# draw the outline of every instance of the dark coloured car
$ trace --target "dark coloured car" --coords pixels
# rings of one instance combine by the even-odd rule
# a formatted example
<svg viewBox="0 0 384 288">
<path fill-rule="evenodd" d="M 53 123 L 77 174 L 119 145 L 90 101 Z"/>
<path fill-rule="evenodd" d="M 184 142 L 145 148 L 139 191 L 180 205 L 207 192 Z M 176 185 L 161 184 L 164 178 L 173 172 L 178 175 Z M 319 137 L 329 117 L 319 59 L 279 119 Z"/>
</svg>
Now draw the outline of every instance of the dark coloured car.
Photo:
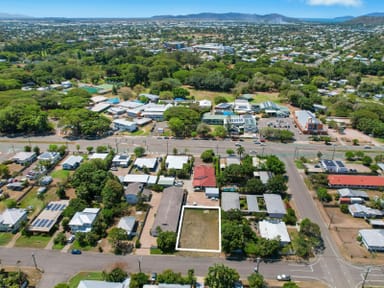
<svg viewBox="0 0 384 288">
<path fill-rule="evenodd" d="M 75 255 L 79 255 L 82 254 L 81 250 L 77 249 L 72 249 L 71 252 L 71 254 Z"/>
</svg>

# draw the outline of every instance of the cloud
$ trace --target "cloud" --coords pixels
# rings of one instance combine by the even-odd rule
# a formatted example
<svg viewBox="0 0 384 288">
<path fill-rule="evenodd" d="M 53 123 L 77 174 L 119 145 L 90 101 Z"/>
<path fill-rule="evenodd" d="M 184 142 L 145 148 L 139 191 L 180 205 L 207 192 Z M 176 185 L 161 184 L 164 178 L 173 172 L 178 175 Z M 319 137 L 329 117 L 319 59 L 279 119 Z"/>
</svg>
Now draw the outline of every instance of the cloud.
<svg viewBox="0 0 384 288">
<path fill-rule="evenodd" d="M 337 5 L 348 6 L 355 6 L 353 7 L 361 6 L 362 4 L 362 0 L 307 0 L 307 3 L 310 5 L 316 5 L 318 6 L 322 5 L 327 6 Z"/>
</svg>

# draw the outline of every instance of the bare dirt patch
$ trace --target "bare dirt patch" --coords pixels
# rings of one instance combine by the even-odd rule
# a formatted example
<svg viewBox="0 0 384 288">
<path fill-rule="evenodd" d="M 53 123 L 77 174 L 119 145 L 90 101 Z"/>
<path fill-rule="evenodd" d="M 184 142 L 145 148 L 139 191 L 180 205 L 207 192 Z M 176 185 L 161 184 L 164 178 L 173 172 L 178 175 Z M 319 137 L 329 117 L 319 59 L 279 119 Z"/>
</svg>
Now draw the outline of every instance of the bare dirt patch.
<svg viewBox="0 0 384 288">
<path fill-rule="evenodd" d="M 219 242 L 219 214 L 217 209 L 185 208 L 182 223 L 179 243 L 178 244 L 178 248 L 196 249 L 213 250 L 219 250 L 220 247 Z"/>
</svg>

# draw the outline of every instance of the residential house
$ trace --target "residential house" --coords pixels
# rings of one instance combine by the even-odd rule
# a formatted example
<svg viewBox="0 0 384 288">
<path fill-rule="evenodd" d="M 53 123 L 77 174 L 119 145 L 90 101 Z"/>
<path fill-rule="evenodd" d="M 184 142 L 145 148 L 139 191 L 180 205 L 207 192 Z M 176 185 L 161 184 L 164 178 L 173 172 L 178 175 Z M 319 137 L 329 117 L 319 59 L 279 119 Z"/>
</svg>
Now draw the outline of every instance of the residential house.
<svg viewBox="0 0 384 288">
<path fill-rule="evenodd" d="M 149 118 L 155 121 L 164 121 L 164 112 L 171 107 L 172 107 L 172 104 L 168 104 L 164 105 L 150 103 L 146 105 L 141 115 L 143 117 Z"/>
<path fill-rule="evenodd" d="M 39 182 L 41 186 L 46 186 L 50 184 L 51 182 L 52 184 L 53 178 L 50 176 L 45 176 L 41 178 Z"/>
<path fill-rule="evenodd" d="M 195 190 L 202 190 L 205 188 L 215 188 L 216 186 L 216 181 L 215 170 L 213 166 L 207 165 L 196 165 L 194 169 L 193 180 L 192 184 Z"/>
<path fill-rule="evenodd" d="M 57 163 L 61 158 L 61 157 L 60 153 L 56 152 L 45 152 L 41 154 L 36 158 L 40 161 L 49 162 L 47 163 L 53 164 Z"/>
<path fill-rule="evenodd" d="M 159 230 L 163 231 L 169 231 L 176 232 L 177 230 L 182 207 L 185 201 L 185 191 L 181 188 L 172 186 L 164 189 L 162 197 L 157 211 L 155 220 L 151 230 L 151 235 L 157 238 Z"/>
<path fill-rule="evenodd" d="M 158 180 L 157 184 L 163 186 L 173 186 L 175 183 L 175 177 L 166 177 L 162 175 L 160 175 Z"/>
<path fill-rule="evenodd" d="M 364 245 L 368 250 L 369 251 L 380 252 L 384 251 L 384 229 L 363 229 L 359 230 L 359 235 L 361 238 Z"/>
<path fill-rule="evenodd" d="M 271 220 L 264 220 L 257 223 L 259 224 L 259 228 L 260 236 L 265 239 L 272 240 L 279 240 L 281 244 L 282 245 L 286 245 L 290 243 L 291 242 L 289 234 L 285 223 L 281 221 Z"/>
<path fill-rule="evenodd" d="M 128 167 L 130 160 L 131 156 L 130 155 L 122 154 L 119 154 L 115 155 L 112 161 L 112 166 L 115 167 L 121 167 L 125 168 Z"/>
<path fill-rule="evenodd" d="M 153 103 L 157 103 L 159 101 L 160 97 L 159 95 L 145 93 L 141 93 L 139 96 L 140 97 L 142 96 L 146 98 L 151 102 Z"/>
<path fill-rule="evenodd" d="M 122 179 L 122 183 L 125 185 L 127 185 L 130 183 L 136 183 L 134 182 L 141 183 L 150 185 L 152 184 L 156 184 L 157 182 L 157 176 L 154 176 L 146 174 L 128 174 Z"/>
<path fill-rule="evenodd" d="M 356 190 L 348 188 L 344 188 L 342 189 L 338 189 L 337 191 L 340 198 L 360 198 L 365 200 L 369 200 L 369 197 L 367 193 L 363 191 L 359 190 Z"/>
<path fill-rule="evenodd" d="M 283 201 L 280 195 L 276 194 L 263 194 L 264 199 L 267 210 L 268 215 L 273 218 L 277 218 L 281 219 L 282 218 L 287 214 L 285 206 Z"/>
<path fill-rule="evenodd" d="M 27 221 L 27 212 L 25 209 L 13 208 L 9 208 L 0 213 L 0 232 L 16 232 L 20 227 L 24 221 Z"/>
<path fill-rule="evenodd" d="M 382 218 L 384 215 L 384 213 L 381 211 L 380 210 L 371 208 L 360 204 L 356 203 L 348 206 L 348 209 L 351 215 L 356 218 Z"/>
<path fill-rule="evenodd" d="M 81 156 L 70 155 L 62 164 L 62 169 L 65 170 L 74 170 L 79 167 L 81 162 L 83 161 L 83 157 Z"/>
<path fill-rule="evenodd" d="M 212 105 L 212 102 L 209 100 L 203 99 L 205 100 L 200 100 L 199 103 L 199 107 L 203 108 L 204 109 L 211 109 Z"/>
<path fill-rule="evenodd" d="M 134 163 L 134 167 L 141 170 L 145 167 L 151 171 L 156 171 L 158 163 L 158 158 L 156 157 L 150 157 L 152 158 L 146 157 L 139 157 L 141 158 L 137 158 Z"/>
<path fill-rule="evenodd" d="M 89 160 L 99 159 L 101 160 L 105 160 L 109 154 L 107 153 L 94 153 L 89 156 Z"/>
<path fill-rule="evenodd" d="M 69 200 L 62 200 L 58 201 L 53 201 L 48 203 L 43 210 L 32 222 L 29 226 L 29 231 L 41 233 L 49 233 L 54 226 L 58 221 L 63 211 L 69 204 Z"/>
<path fill-rule="evenodd" d="M 130 286 L 130 278 L 127 279 L 121 283 L 119 282 L 112 282 L 93 280 L 81 280 L 78 285 L 77 288 L 129 288 Z"/>
<path fill-rule="evenodd" d="M 81 232 L 86 233 L 91 231 L 94 221 L 95 221 L 100 210 L 99 208 L 86 208 L 81 212 L 76 212 L 68 224 L 71 229 L 72 233 Z"/>
<path fill-rule="evenodd" d="M 37 158 L 37 157 L 35 152 L 17 152 L 11 159 L 11 160 L 18 164 L 23 165 L 29 165 L 34 162 Z"/>
<path fill-rule="evenodd" d="M 134 236 L 137 222 L 135 217 L 133 216 L 125 216 L 127 217 L 122 217 L 119 221 L 117 227 L 125 230 L 127 233 L 128 238 L 130 238 Z"/>
<path fill-rule="evenodd" d="M 253 174 L 254 177 L 258 179 L 265 185 L 268 183 L 269 179 L 271 179 L 273 176 L 272 172 L 268 171 L 254 171 Z"/>
<path fill-rule="evenodd" d="M 125 190 L 125 191 L 124 195 L 127 202 L 128 203 L 133 205 L 137 204 L 140 198 L 140 195 L 143 189 L 143 183 L 139 183 L 138 182 L 134 183 L 130 183 Z"/>
<path fill-rule="evenodd" d="M 221 207 L 223 211 L 228 211 L 233 209 L 236 210 L 240 210 L 240 196 L 238 193 L 234 192 L 222 192 L 221 195 Z"/>
<path fill-rule="evenodd" d="M 233 109 L 235 113 L 240 114 L 244 114 L 249 113 L 252 111 L 251 106 L 248 100 L 238 99 L 236 99 L 233 106 L 235 107 Z"/>
<path fill-rule="evenodd" d="M 116 130 L 123 131 L 127 131 L 132 132 L 137 130 L 137 126 L 136 122 L 124 120 L 125 119 L 116 119 L 112 121 L 113 127 L 113 129 Z"/>
<path fill-rule="evenodd" d="M 106 102 L 100 102 L 102 103 L 98 103 L 93 106 L 90 110 L 93 112 L 99 113 L 103 112 L 107 110 L 111 107 L 111 104 Z"/>
<path fill-rule="evenodd" d="M 189 156 L 177 155 L 168 155 L 165 162 L 167 170 L 168 169 L 172 169 L 179 170 L 183 169 L 184 164 L 187 164 L 189 160 Z"/>
</svg>

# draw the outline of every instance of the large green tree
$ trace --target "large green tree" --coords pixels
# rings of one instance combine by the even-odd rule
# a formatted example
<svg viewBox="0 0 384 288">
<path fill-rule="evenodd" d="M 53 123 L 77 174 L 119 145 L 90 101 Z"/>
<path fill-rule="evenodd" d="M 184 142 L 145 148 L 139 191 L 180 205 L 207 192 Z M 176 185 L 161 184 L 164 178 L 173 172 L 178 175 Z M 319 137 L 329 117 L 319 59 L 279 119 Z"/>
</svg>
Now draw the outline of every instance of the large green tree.
<svg viewBox="0 0 384 288">
<path fill-rule="evenodd" d="M 213 266 L 209 267 L 208 273 L 205 279 L 205 285 L 206 285 L 211 288 L 225 288 L 234 287 L 234 284 L 238 281 L 240 277 L 238 272 L 235 270 L 222 264 L 216 264 Z"/>
<path fill-rule="evenodd" d="M 167 231 L 163 231 L 162 233 L 161 231 L 157 238 L 157 245 L 160 250 L 164 253 L 172 253 L 175 251 L 176 241 L 176 234 L 175 232 Z"/>
</svg>

